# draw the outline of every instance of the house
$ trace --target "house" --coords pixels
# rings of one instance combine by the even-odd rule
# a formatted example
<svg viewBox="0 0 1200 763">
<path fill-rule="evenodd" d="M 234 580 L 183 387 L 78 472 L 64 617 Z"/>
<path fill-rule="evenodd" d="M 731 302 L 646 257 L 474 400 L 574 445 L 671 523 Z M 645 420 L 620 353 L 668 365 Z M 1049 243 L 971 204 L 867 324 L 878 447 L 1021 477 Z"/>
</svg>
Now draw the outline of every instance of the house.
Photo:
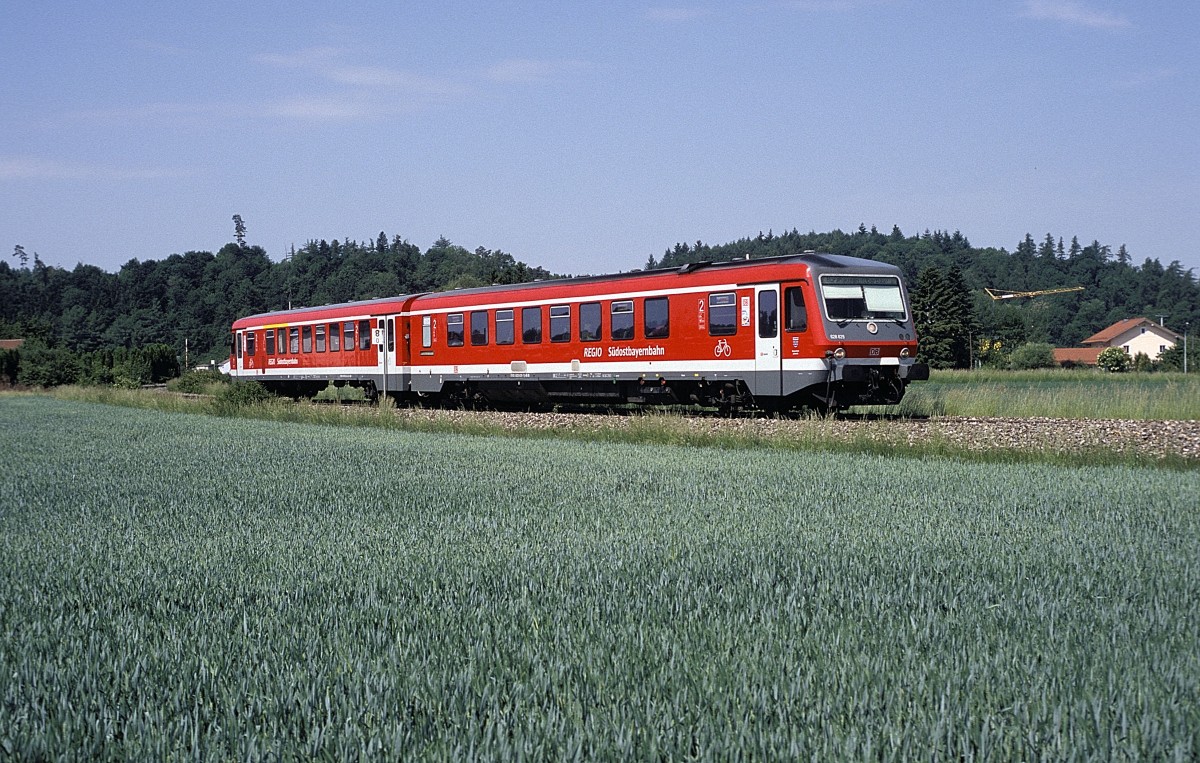
<svg viewBox="0 0 1200 763">
<path fill-rule="evenodd" d="M 24 341 L 23 339 L 0 339 L 0 350 L 17 350 L 23 345 Z"/>
<path fill-rule="evenodd" d="M 1082 348 L 1055 348 L 1054 357 L 1059 364 L 1094 365 L 1100 352 L 1110 347 L 1120 347 L 1133 358 L 1141 352 L 1153 360 L 1157 360 L 1165 350 L 1172 348 L 1181 340 L 1182 336 L 1146 318 L 1139 317 L 1126 319 L 1113 324 L 1081 342 Z"/>
</svg>

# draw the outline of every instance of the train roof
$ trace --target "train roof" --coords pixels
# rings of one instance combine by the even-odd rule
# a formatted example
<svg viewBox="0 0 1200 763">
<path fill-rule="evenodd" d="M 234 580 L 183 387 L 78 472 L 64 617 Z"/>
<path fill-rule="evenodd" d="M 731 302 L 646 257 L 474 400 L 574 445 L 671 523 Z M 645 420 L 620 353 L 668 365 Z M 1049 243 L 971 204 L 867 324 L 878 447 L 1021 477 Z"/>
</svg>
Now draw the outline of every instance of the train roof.
<svg viewBox="0 0 1200 763">
<path fill-rule="evenodd" d="M 688 263 L 678 267 L 631 271 L 624 273 L 578 276 L 512 284 L 502 284 L 437 292 L 421 292 L 387 297 L 266 312 L 243 317 L 238 322 L 254 319 L 295 317 L 307 315 L 318 310 L 325 314 L 331 311 L 363 312 L 363 308 L 374 306 L 391 306 L 418 297 L 431 298 L 472 295 L 483 295 L 522 289 L 537 289 L 605 282 L 616 282 L 706 271 L 717 271 L 764 267 L 786 264 L 806 264 L 816 273 L 844 270 L 883 270 L 900 274 L 899 268 L 885 262 L 834 254 L 807 251 L 803 253 L 765 258 Z"/>
<path fill-rule="evenodd" d="M 421 296 L 432 297 L 483 294 L 521 289 L 550 287 L 603 282 L 609 282 L 708 271 L 762 267 L 774 265 L 802 263 L 808 265 L 818 272 L 852 269 L 886 270 L 899 273 L 899 268 L 887 263 L 860 258 L 811 251 L 797 254 L 747 260 L 709 261 L 688 263 L 678 267 L 631 271 L 625 273 L 579 276 L 514 284 L 494 285 L 425 294 Z"/>
</svg>

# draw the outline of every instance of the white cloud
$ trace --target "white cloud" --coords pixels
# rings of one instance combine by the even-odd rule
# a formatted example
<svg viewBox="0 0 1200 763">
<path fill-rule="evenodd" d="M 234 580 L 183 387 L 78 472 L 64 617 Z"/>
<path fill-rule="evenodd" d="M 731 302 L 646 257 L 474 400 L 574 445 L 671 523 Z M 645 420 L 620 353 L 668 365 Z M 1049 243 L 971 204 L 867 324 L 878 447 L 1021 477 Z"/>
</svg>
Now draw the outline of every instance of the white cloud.
<svg viewBox="0 0 1200 763">
<path fill-rule="evenodd" d="M 1122 16 L 1107 11 L 1090 8 L 1075 0 L 1025 0 L 1023 16 L 1035 19 L 1057 21 L 1070 24 L 1101 28 L 1118 28 L 1131 26 L 1129 20 Z"/>
</svg>

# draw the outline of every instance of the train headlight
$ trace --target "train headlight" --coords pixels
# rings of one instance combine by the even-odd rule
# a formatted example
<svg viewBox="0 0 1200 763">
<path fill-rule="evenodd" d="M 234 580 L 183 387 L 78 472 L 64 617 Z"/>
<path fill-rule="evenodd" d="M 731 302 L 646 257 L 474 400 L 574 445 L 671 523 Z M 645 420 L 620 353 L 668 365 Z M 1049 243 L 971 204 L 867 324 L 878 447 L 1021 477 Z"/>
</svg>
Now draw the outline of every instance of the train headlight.
<svg viewBox="0 0 1200 763">
<path fill-rule="evenodd" d="M 905 347 L 900 350 L 899 356 L 902 358 L 908 358 L 910 354 L 909 348 Z"/>
<path fill-rule="evenodd" d="M 833 357 L 837 360 L 841 360 L 846 357 L 846 353 L 844 348 L 840 347 L 833 351 Z"/>
</svg>

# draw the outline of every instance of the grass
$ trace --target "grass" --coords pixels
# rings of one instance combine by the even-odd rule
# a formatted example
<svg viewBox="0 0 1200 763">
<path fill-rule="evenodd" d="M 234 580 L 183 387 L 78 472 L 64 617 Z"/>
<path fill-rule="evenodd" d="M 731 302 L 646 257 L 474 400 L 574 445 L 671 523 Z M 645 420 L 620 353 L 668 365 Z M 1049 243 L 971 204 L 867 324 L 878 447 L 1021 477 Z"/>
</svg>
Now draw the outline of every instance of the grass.
<svg viewBox="0 0 1200 763">
<path fill-rule="evenodd" d="M 1090 370 L 1001 371 L 981 370 L 977 371 L 935 371 L 929 381 L 911 384 L 900 406 L 855 409 L 864 411 L 893 413 L 905 416 L 1043 417 L 1058 418 L 1150 420 L 1200 420 L 1200 374 L 1157 373 L 1153 374 L 1113 374 Z"/>
<path fill-rule="evenodd" d="M 1200 475 L 1152 469 L 996 464 L 816 453 L 440 434 L 184 415 L 37 396 L 2 396 L 0 405 L 0 757 L 102 759 L 498 759 L 1195 759 L 1200 753 L 1200 661 L 1200 517 L 1195 508 Z"/>
<path fill-rule="evenodd" d="M 170 412 L 257 419 L 267 421 L 444 434 L 511 437 L 521 439 L 563 439 L 590 442 L 623 442 L 656 445 L 827 452 L 869 455 L 896 455 L 911 458 L 953 458 L 962 460 L 1007 463 L 1049 463 L 1063 465 L 1143 465 L 1186 470 L 1200 469 L 1200 458 L 1134 449 L 1126 438 L 1081 447 L 1066 440 L 990 444 L 974 442 L 968 432 L 939 432 L 935 428 L 915 438 L 903 422 L 885 420 L 848 422 L 811 415 L 794 421 L 698 418 L 653 411 L 630 416 L 570 416 L 554 419 L 551 425 L 538 427 L 536 417 L 481 416 L 462 411 L 433 411 L 400 408 L 297 403 L 275 398 L 248 404 L 238 403 L 236 397 L 181 396 L 136 390 L 93 387 L 63 387 L 50 392 L 56 398 Z M 39 393 L 2 393 L 0 399 L 6 395 Z"/>
</svg>

